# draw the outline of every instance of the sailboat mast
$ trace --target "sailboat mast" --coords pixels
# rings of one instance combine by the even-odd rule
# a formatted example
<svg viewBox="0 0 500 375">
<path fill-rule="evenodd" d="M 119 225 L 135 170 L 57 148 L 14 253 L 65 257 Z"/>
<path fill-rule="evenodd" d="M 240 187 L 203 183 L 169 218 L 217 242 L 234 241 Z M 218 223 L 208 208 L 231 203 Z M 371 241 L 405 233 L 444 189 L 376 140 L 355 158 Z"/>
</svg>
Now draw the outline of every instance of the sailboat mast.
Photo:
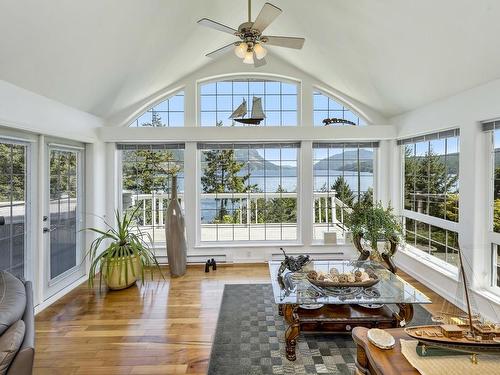
<svg viewBox="0 0 500 375">
<path fill-rule="evenodd" d="M 470 301 L 465 272 L 462 256 L 461 249 L 459 249 L 459 254 L 460 266 L 463 280 L 464 284 L 465 294 L 467 306 L 469 321 L 469 325 L 472 336 L 475 336 L 473 327 L 472 318 L 471 306 Z"/>
</svg>

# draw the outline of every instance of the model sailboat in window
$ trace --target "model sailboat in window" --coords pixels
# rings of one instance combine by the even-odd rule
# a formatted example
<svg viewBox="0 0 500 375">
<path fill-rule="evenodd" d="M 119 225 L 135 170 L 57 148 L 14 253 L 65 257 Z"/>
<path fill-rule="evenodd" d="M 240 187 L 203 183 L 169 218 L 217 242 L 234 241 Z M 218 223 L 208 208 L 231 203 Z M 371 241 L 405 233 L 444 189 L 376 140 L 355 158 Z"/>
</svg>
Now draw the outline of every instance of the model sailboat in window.
<svg viewBox="0 0 500 375">
<path fill-rule="evenodd" d="M 247 118 L 243 117 L 247 114 L 247 103 L 244 97 L 241 104 L 234 111 L 229 118 L 235 120 L 233 121 L 239 122 L 244 124 L 259 125 L 266 117 L 263 111 L 262 106 L 262 102 L 260 97 L 255 97 L 254 95 L 252 102 L 251 118 Z"/>
</svg>

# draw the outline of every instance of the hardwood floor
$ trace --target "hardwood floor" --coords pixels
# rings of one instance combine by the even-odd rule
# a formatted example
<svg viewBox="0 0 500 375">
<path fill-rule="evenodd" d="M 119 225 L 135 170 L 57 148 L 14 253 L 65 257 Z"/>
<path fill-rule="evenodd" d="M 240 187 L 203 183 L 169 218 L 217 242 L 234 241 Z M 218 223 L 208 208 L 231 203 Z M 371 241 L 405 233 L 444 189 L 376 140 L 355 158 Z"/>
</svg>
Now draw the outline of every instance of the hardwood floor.
<svg viewBox="0 0 500 375">
<path fill-rule="evenodd" d="M 36 341 L 35 374 L 79 374 L 128 374 L 132 375 L 147 374 L 206 374 L 212 341 L 216 325 L 224 285 L 232 283 L 269 283 L 268 264 L 248 265 L 219 265 L 216 272 L 204 273 L 204 266 L 189 266 L 187 274 L 182 278 L 147 281 L 143 287 L 134 286 L 126 290 L 114 292 L 100 292 L 88 289 L 86 285 L 82 285 L 36 316 Z M 439 311 L 444 300 L 435 293 L 406 275 L 398 273 L 430 297 L 434 304 L 425 306 L 431 312 Z"/>
</svg>

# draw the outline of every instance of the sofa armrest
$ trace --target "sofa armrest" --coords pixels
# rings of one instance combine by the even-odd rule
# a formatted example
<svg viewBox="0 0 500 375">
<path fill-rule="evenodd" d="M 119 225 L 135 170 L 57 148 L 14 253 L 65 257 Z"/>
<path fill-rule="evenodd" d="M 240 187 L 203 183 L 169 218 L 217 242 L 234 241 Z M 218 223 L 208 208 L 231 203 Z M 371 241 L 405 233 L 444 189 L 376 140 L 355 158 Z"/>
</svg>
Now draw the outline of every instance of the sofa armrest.
<svg viewBox="0 0 500 375">
<path fill-rule="evenodd" d="M 7 372 L 10 375 L 31 375 L 33 370 L 33 366 L 35 350 L 35 330 L 34 313 L 33 290 L 31 281 L 25 281 L 26 295 L 26 306 L 23 318 L 25 325 L 25 336 L 22 344 L 19 350 Z"/>
</svg>

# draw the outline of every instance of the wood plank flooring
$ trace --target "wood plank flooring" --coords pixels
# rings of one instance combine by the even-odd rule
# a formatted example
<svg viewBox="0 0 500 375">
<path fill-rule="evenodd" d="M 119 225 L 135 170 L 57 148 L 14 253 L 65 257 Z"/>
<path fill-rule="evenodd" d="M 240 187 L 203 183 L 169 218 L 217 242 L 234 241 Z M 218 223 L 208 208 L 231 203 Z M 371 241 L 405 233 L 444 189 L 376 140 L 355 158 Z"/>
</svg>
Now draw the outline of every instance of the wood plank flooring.
<svg viewBox="0 0 500 375">
<path fill-rule="evenodd" d="M 86 285 L 82 285 L 36 316 L 36 341 L 35 374 L 46 375 L 137 374 L 181 374 L 200 375 L 206 373 L 224 285 L 233 283 L 269 283 L 268 264 L 247 265 L 219 265 L 216 272 L 204 273 L 204 266 L 191 265 L 183 278 L 161 280 L 158 276 L 154 281 L 149 280 L 141 287 L 135 286 L 118 292 L 101 292 L 88 289 Z M 443 299 L 435 293 L 406 275 L 398 273 L 430 297 L 434 304 L 425 306 L 431 313 L 441 310 Z M 169 274 L 166 268 L 163 273 Z"/>
</svg>

